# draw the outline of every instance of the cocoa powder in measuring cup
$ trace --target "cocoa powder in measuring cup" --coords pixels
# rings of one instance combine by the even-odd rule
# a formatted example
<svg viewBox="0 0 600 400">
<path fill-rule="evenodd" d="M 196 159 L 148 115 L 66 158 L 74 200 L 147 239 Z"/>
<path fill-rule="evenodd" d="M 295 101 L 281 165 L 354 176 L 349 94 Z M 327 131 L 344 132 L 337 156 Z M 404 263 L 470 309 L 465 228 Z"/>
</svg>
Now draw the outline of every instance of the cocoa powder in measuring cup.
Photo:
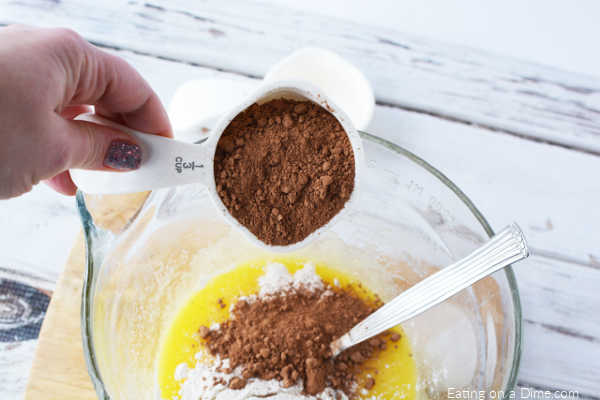
<svg viewBox="0 0 600 400">
<path fill-rule="evenodd" d="M 343 207 L 354 189 L 355 161 L 351 143 L 338 120 L 324 108 L 311 102 L 277 99 L 261 104 L 254 104 L 233 119 L 219 140 L 214 160 L 214 174 L 218 194 L 231 215 L 263 242 L 269 245 L 287 245 L 299 242 L 333 218 Z"/>
</svg>

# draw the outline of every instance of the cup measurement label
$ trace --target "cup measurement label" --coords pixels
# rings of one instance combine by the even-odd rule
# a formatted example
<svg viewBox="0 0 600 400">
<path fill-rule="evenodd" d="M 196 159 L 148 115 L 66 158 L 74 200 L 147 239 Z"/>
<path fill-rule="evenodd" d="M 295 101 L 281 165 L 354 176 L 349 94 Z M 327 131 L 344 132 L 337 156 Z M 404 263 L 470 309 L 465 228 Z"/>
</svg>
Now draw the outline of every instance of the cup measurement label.
<svg viewBox="0 0 600 400">
<path fill-rule="evenodd" d="M 182 173 L 186 170 L 192 170 L 205 168 L 203 164 L 195 161 L 184 161 L 184 159 L 183 158 L 179 156 L 175 158 L 175 162 L 174 166 L 177 173 Z"/>
</svg>

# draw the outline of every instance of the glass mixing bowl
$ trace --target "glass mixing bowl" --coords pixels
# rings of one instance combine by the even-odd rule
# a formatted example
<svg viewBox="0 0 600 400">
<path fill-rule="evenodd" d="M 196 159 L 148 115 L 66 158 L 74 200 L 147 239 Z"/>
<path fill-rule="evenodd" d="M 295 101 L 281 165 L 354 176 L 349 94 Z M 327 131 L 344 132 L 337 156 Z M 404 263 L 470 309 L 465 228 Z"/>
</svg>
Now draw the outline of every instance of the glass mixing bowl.
<svg viewBox="0 0 600 400">
<path fill-rule="evenodd" d="M 85 200 L 94 214 L 95 207 L 106 203 L 106 198 L 77 196 L 87 244 L 87 267 L 82 302 L 82 328 L 85 354 L 90 375 L 100 399 L 158 399 L 156 368 L 161 341 L 178 309 L 213 277 L 240 263 L 255 259 L 267 260 L 276 256 L 256 247 L 221 219 L 211 203 L 206 189 L 197 184 L 154 191 L 142 202 L 139 195 L 130 204 L 137 211 L 121 231 L 114 233 L 95 225 Z M 359 196 L 351 211 L 325 235 L 306 247 L 294 252 L 293 256 L 324 263 L 358 278 L 386 301 L 437 270 L 466 255 L 493 234 L 486 220 L 462 191 L 441 173 L 419 157 L 392 143 L 362 132 L 366 159 Z M 499 391 L 509 392 L 514 389 L 520 359 L 521 315 L 519 296 L 512 268 L 507 268 L 486 278 L 442 304 L 402 325 L 411 342 L 418 370 L 417 399 L 446 399 L 456 390 Z"/>
</svg>

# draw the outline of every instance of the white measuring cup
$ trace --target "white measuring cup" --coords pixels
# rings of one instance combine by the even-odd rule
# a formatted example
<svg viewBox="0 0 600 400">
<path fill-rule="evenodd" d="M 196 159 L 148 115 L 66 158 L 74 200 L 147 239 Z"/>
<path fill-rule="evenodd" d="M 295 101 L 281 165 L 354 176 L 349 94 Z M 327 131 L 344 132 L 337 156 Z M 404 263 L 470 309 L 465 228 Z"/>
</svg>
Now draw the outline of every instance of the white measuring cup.
<svg viewBox="0 0 600 400">
<path fill-rule="evenodd" d="M 246 237 L 256 244 L 274 251 L 290 251 L 302 247 L 322 234 L 346 213 L 356 198 L 364 156 L 361 140 L 349 117 L 318 89 L 307 83 L 298 81 L 287 81 L 264 85 L 242 102 L 225 114 L 217 123 L 207 141 L 201 144 L 189 143 L 137 131 L 93 114 L 81 114 L 77 119 L 108 126 L 130 134 L 142 149 L 142 159 L 139 169 L 127 172 L 82 170 L 74 169 L 70 171 L 72 179 L 79 189 L 86 193 L 99 194 L 109 194 L 130 193 L 195 183 L 200 183 L 206 186 L 214 204 L 223 216 L 230 224 L 244 233 Z M 326 109 L 338 120 L 349 138 L 355 158 L 355 171 L 354 188 L 350 197 L 342 209 L 327 223 L 299 242 L 285 246 L 270 246 L 261 241 L 229 213 L 217 192 L 214 177 L 214 156 L 220 136 L 235 117 L 254 103 L 261 104 L 279 98 L 295 100 L 310 101 Z"/>
</svg>

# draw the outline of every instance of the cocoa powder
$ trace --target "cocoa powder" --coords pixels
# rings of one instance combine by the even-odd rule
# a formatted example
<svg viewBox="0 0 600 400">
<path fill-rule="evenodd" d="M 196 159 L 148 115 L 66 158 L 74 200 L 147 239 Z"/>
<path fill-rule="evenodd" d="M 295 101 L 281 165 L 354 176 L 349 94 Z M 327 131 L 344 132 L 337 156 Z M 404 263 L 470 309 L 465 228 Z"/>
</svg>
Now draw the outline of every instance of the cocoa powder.
<svg viewBox="0 0 600 400">
<path fill-rule="evenodd" d="M 234 118 L 224 132 L 218 143 L 214 161 L 214 175 L 219 196 L 230 213 L 260 240 L 269 245 L 289 245 L 300 241 L 325 224 L 341 210 L 354 189 L 354 156 L 351 144 L 339 121 L 327 110 L 312 102 L 278 99 L 262 104 L 254 104 Z"/>
<path fill-rule="evenodd" d="M 253 301 L 240 300 L 232 307 L 232 317 L 213 331 L 205 327 L 200 328 L 201 337 L 207 341 L 207 347 L 212 355 L 229 360 L 231 369 L 243 367 L 242 377 L 228 382 L 230 388 L 239 389 L 245 387 L 247 379 L 256 378 L 267 380 L 278 379 L 284 387 L 289 387 L 303 380 L 305 394 L 316 395 L 328 387 L 343 391 L 352 398 L 358 389 L 357 378 L 364 362 L 386 348 L 390 335 L 385 333 L 347 350 L 332 360 L 329 344 L 375 310 L 380 304 L 369 305 L 349 289 L 311 290 L 299 289 L 268 297 L 260 297 Z M 368 390 L 374 386 L 375 380 L 370 376 L 361 386 Z"/>
</svg>

